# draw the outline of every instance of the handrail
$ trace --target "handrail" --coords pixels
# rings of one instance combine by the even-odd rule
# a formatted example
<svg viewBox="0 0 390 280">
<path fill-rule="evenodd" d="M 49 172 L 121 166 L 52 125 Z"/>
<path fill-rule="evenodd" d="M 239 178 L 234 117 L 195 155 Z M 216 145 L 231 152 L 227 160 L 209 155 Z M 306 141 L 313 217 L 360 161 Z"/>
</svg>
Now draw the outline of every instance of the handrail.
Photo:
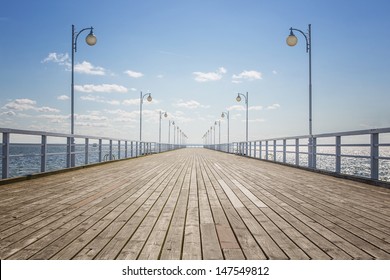
<svg viewBox="0 0 390 280">
<path fill-rule="evenodd" d="M 4 128 L 0 128 L 0 134 L 2 134 L 1 161 L 2 179 L 14 177 L 23 176 L 66 168 L 87 165 L 101 162 L 142 156 L 177 149 L 184 147 L 183 145 L 174 145 L 162 143 L 148 142 L 97 136 L 77 135 L 40 131 L 36 131 Z M 15 135 L 20 138 L 33 137 L 37 137 L 34 143 L 14 139 Z"/>
<path fill-rule="evenodd" d="M 245 142 L 236 142 L 217 145 L 206 145 L 203 147 L 207 148 L 254 158 L 271 161 L 339 174 L 344 175 L 358 177 L 377 181 L 390 182 L 390 127 L 386 128 L 381 128 L 342 132 L 317 134 L 312 136 L 312 138 L 308 135 L 257 140 Z"/>
</svg>

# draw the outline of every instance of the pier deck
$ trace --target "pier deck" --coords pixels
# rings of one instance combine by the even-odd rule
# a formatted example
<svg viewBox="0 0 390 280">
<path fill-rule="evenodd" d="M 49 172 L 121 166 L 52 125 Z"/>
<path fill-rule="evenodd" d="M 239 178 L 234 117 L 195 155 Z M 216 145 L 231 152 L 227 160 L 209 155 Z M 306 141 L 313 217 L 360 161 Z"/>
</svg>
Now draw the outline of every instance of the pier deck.
<svg viewBox="0 0 390 280">
<path fill-rule="evenodd" d="M 299 169 L 223 153 L 197 148 L 190 148 L 112 163 L 0 186 L 0 259 L 223 259 L 390 259 L 390 190 Z"/>
</svg>

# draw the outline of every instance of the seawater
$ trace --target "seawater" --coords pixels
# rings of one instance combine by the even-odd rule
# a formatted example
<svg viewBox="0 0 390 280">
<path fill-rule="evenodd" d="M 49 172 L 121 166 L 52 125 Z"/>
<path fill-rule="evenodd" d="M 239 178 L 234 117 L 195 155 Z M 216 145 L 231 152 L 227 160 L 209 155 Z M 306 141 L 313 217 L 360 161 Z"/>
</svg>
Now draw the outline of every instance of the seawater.
<svg viewBox="0 0 390 280">
<path fill-rule="evenodd" d="M 10 144 L 9 177 L 15 177 L 28 175 L 40 172 L 41 165 L 40 161 L 41 145 L 37 144 Z M 341 157 L 341 173 L 344 174 L 370 178 L 370 158 Z M 66 158 L 67 146 L 63 144 L 47 144 L 47 158 L 46 171 L 52 171 L 66 168 Z M 317 169 L 333 172 L 335 172 L 335 164 L 336 158 L 334 155 L 335 151 L 335 147 L 317 147 L 317 154 L 334 154 L 332 155 L 317 155 Z M 390 160 L 381 159 L 379 162 L 379 180 L 390 182 Z M 370 152 L 369 147 L 342 147 L 342 154 L 360 156 L 369 156 Z M 76 166 L 80 166 L 85 165 L 85 145 L 75 145 L 76 157 Z M 88 146 L 88 163 L 97 163 L 99 160 L 99 147 L 92 144 Z M 294 151 L 288 151 L 286 155 L 286 163 L 295 164 L 296 160 Z M 308 154 L 299 154 L 299 166 L 308 166 Z M 379 156 L 386 157 L 390 157 L 390 147 L 381 147 Z M 109 154 L 110 150 L 109 145 L 102 145 L 102 160 Z M 276 155 L 276 161 L 283 162 L 283 153 L 277 150 Z M 113 145 L 112 153 L 117 159 L 119 149 L 118 145 Z M 274 153 L 271 148 L 268 153 L 268 160 L 274 160 Z M 125 148 L 123 144 L 120 148 L 121 159 L 125 157 Z M 261 158 L 265 159 L 265 152 L 263 149 Z M 128 147 L 128 158 L 131 154 L 130 147 Z M 256 157 L 259 157 L 259 150 L 256 150 Z M 254 149 L 251 154 L 254 155 Z M 300 151 L 305 153 L 305 150 Z"/>
</svg>

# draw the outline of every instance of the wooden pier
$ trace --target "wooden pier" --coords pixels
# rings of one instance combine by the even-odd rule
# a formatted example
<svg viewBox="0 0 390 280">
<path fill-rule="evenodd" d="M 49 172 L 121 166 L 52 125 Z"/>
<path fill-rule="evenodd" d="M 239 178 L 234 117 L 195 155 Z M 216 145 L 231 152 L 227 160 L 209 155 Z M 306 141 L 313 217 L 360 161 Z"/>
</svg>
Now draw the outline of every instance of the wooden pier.
<svg viewBox="0 0 390 280">
<path fill-rule="evenodd" d="M 183 259 L 385 259 L 390 260 L 390 189 L 382 188 L 294 168 L 200 148 L 188 148 L 175 151 L 116 162 L 42 177 L 0 186 L 0 259 Z"/>
</svg>

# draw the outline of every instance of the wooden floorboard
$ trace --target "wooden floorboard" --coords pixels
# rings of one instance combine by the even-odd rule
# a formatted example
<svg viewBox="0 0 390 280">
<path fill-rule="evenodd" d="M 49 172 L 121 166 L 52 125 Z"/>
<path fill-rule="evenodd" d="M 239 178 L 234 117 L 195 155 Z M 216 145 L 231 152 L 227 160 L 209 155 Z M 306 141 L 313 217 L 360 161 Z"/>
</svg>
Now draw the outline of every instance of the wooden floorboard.
<svg viewBox="0 0 390 280">
<path fill-rule="evenodd" d="M 204 259 L 208 260 L 233 259 L 390 259 L 390 190 L 295 168 L 199 148 L 190 148 L 101 165 L 0 186 L 0 259 L 165 259 L 169 260 L 188 259 Z"/>
</svg>

